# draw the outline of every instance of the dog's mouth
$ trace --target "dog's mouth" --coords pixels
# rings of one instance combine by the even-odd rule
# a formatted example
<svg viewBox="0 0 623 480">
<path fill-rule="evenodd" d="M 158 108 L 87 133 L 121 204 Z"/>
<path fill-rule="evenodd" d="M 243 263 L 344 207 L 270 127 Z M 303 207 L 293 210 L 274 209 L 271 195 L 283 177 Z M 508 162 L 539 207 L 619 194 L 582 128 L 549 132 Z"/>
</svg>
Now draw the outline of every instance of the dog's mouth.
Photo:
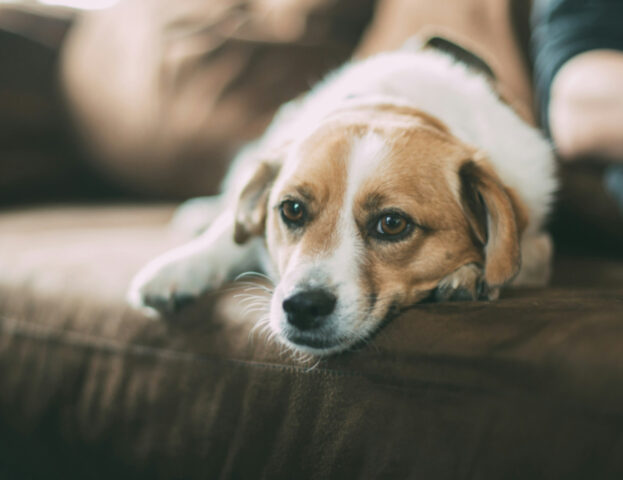
<svg viewBox="0 0 623 480">
<path fill-rule="evenodd" d="M 346 348 L 348 345 L 347 339 L 336 337 L 320 337 L 316 334 L 308 334 L 289 331 L 282 334 L 284 339 L 295 346 L 304 347 L 316 350 L 333 350 L 341 347 Z"/>
</svg>

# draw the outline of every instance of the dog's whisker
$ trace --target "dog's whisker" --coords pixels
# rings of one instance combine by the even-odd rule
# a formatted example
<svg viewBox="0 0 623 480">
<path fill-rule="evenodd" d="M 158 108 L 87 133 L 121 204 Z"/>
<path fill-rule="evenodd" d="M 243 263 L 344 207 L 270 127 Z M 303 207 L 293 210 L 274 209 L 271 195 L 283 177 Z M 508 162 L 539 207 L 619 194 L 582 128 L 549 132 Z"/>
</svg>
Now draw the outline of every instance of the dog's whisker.
<svg viewBox="0 0 623 480">
<path fill-rule="evenodd" d="M 248 285 L 260 287 L 264 287 L 266 286 L 264 283 L 256 281 L 240 280 L 235 280 L 235 285 Z M 272 284 L 271 284 L 271 285 L 275 286 Z"/>
<path fill-rule="evenodd" d="M 246 292 L 251 291 L 260 291 L 267 292 L 272 294 L 273 290 L 261 284 L 247 283 L 239 283 L 236 285 L 246 285 L 246 287 L 240 288 L 241 290 Z"/>
<path fill-rule="evenodd" d="M 243 306 L 249 306 L 257 304 L 266 305 L 267 303 L 260 298 L 256 296 L 249 296 L 241 299 L 239 303 Z"/>
<path fill-rule="evenodd" d="M 257 305 L 253 304 L 248 306 L 243 309 L 243 313 L 246 317 L 247 316 L 251 314 L 264 313 L 264 314 L 268 312 L 268 309 L 266 305 Z"/>
<path fill-rule="evenodd" d="M 266 314 L 258 318 L 254 326 L 250 330 L 248 335 L 251 340 L 254 336 L 258 333 L 262 335 L 265 333 L 265 329 L 269 326 L 269 316 L 270 315 Z"/>
<path fill-rule="evenodd" d="M 248 299 L 245 303 L 244 308 L 247 309 L 266 309 L 269 305 L 265 302 L 258 301 L 254 299 Z"/>
<path fill-rule="evenodd" d="M 272 278 L 265 274 L 260 272 L 252 271 L 247 271 L 249 272 L 244 272 L 235 277 L 234 281 L 236 282 L 243 278 L 250 277 L 257 277 L 262 279 L 267 280 L 274 286 L 274 282 Z"/>
<path fill-rule="evenodd" d="M 267 309 L 265 305 L 261 305 L 251 304 L 244 307 L 243 306 L 242 312 L 246 315 L 247 315 L 252 312 L 266 311 Z"/>
<path fill-rule="evenodd" d="M 244 313 L 245 316 L 248 316 L 252 314 L 265 313 L 265 308 L 252 308 Z"/>
</svg>

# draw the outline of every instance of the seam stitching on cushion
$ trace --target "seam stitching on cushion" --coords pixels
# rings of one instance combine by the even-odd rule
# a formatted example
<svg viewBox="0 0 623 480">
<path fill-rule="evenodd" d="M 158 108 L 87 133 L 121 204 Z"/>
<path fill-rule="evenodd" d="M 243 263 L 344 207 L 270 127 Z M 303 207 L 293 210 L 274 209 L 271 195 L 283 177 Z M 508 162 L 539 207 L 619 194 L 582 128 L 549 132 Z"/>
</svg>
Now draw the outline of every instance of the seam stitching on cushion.
<svg viewBox="0 0 623 480">
<path fill-rule="evenodd" d="M 100 337 L 70 330 L 45 326 L 31 322 L 4 317 L 0 317 L 0 334 L 8 334 L 16 338 L 22 338 L 45 341 L 59 345 L 65 345 L 86 350 L 93 350 L 105 353 L 149 357 L 175 361 L 207 363 L 228 363 L 232 365 L 283 371 L 298 374 L 310 374 L 321 376 L 338 378 L 343 377 L 362 378 L 378 386 L 404 391 L 434 389 L 450 392 L 471 392 L 479 395 L 488 391 L 480 387 L 447 383 L 413 380 L 397 380 L 392 383 L 387 381 L 388 377 L 373 373 L 365 373 L 323 368 L 298 367 L 293 365 L 281 365 L 272 363 L 220 357 L 207 354 L 186 353 L 181 351 L 136 344 L 125 344 L 109 338 Z"/>
</svg>

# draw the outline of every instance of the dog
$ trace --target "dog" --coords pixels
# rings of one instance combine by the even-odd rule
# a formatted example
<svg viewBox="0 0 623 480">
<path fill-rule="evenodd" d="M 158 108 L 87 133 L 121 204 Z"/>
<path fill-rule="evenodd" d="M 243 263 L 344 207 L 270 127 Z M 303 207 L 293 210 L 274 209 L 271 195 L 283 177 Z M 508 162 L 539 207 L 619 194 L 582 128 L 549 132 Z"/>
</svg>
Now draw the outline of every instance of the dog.
<svg viewBox="0 0 623 480">
<path fill-rule="evenodd" d="M 182 209 L 181 217 L 190 211 L 208 211 L 210 202 L 220 212 L 203 233 L 184 245 L 151 261 L 133 278 L 127 298 L 134 307 L 167 314 L 176 311 L 205 292 L 217 289 L 240 273 L 261 266 L 275 282 L 269 307 L 268 324 L 281 342 L 295 350 L 314 355 L 334 354 L 366 340 L 397 312 L 424 300 L 495 300 L 504 285 L 545 285 L 549 279 L 552 242 L 544 227 L 557 188 L 552 148 L 539 131 L 524 121 L 499 95 L 487 67 L 458 47 L 462 60 L 441 48 L 410 47 L 344 65 L 301 98 L 283 105 L 262 138 L 245 148 L 234 162 L 222 195 L 215 199 L 197 200 Z"/>
</svg>

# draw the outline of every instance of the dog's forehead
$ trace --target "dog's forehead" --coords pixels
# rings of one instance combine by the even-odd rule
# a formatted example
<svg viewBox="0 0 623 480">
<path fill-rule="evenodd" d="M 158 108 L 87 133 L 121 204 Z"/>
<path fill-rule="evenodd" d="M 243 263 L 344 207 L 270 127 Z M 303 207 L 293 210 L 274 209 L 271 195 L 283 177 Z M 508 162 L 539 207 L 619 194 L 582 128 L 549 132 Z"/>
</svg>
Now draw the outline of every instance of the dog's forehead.
<svg viewBox="0 0 623 480">
<path fill-rule="evenodd" d="M 302 141 L 292 153 L 277 185 L 279 190 L 297 188 L 313 193 L 315 198 L 328 200 L 337 196 L 344 198 L 347 191 L 374 190 L 408 190 L 419 191 L 428 198 L 437 195 L 445 195 L 448 189 L 443 187 L 450 185 L 450 190 L 456 190 L 456 173 L 458 163 L 470 155 L 470 150 L 446 131 L 419 119 L 398 117 L 367 120 L 355 117 L 346 121 L 342 118 L 327 122 Z"/>
</svg>

